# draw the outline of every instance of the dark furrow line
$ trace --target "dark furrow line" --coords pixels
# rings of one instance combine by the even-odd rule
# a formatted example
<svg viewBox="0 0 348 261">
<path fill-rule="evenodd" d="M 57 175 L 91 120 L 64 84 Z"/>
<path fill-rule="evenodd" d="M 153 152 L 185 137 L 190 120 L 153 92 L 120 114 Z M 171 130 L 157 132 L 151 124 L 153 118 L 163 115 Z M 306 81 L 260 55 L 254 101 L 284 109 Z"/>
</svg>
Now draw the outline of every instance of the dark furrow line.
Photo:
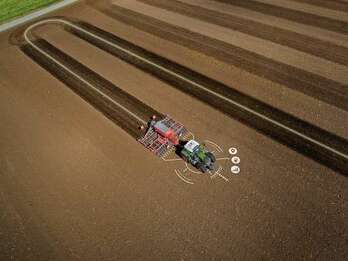
<svg viewBox="0 0 348 261">
<path fill-rule="evenodd" d="M 321 7 L 338 11 L 348 12 L 348 2 L 337 0 L 291 0 L 291 1 L 309 4 Z"/>
<path fill-rule="evenodd" d="M 75 29 L 68 29 L 72 34 L 109 53 L 170 84 L 175 88 L 197 99 L 206 103 L 229 116 L 242 122 L 268 136 L 273 138 L 307 156 L 345 175 L 348 175 L 348 160 L 329 150 L 305 138 L 295 134 L 289 130 L 255 115 L 251 112 L 197 87 L 190 83 L 174 75 L 162 70 L 102 41 L 81 32 Z M 243 94 L 238 91 L 215 80 L 209 78 L 188 68 L 159 56 L 114 35 L 90 24 L 80 21 L 79 26 L 105 39 L 155 63 L 186 78 L 191 80 L 210 90 L 242 105 L 307 136 L 339 151 L 348 156 L 348 141 L 311 124 L 288 114 L 247 95 Z"/>
<path fill-rule="evenodd" d="M 344 65 L 348 65 L 348 48 L 328 42 L 294 32 L 250 20 L 211 10 L 195 5 L 189 4 L 174 0 L 169 1 L 155 0 L 140 0 L 138 1 L 164 9 L 182 14 L 199 19 L 203 21 L 226 27 L 235 30 L 283 45 L 332 61 Z"/>
<path fill-rule="evenodd" d="M 139 138 L 142 134 L 138 127 L 142 124 L 114 104 L 103 97 L 86 84 L 65 70 L 48 58 L 43 55 L 31 46 L 27 44 L 21 46 L 21 50 L 56 78 L 65 84 L 94 107 L 119 126 L 134 138 Z M 122 90 L 121 89 L 94 72 L 71 57 L 58 49 L 44 39 L 35 40 L 35 44 L 50 55 L 90 83 L 104 93 L 146 121 L 154 114 L 161 116 L 164 116 L 147 105 Z"/>
<path fill-rule="evenodd" d="M 149 106 L 136 98 L 115 85 L 98 74 L 94 71 L 85 66 L 73 58 L 61 51 L 56 48 L 48 42 L 46 42 L 45 50 L 50 52 L 53 57 L 61 62 L 71 70 L 75 72 L 94 86 L 104 93 L 113 98 L 113 100 L 122 105 L 128 109 L 133 112 L 142 119 L 147 120 L 153 115 L 159 113 Z"/>
<path fill-rule="evenodd" d="M 273 60 L 225 42 L 221 41 L 163 22 L 151 17 L 126 9 L 120 7 L 116 7 L 111 10 L 100 10 L 104 13 L 120 21 L 161 38 L 200 52 L 259 76 L 280 84 L 291 89 L 302 92 L 307 95 L 318 99 L 335 106 L 348 111 L 348 86 L 323 77 Z"/>
<path fill-rule="evenodd" d="M 314 26 L 340 33 L 344 34 L 348 34 L 348 23 L 346 22 L 333 19 L 300 11 L 290 9 L 272 5 L 251 0 L 242 0 L 244 1 L 236 0 L 214 0 L 225 3 L 248 9 L 262 13 L 282 18 L 300 23 Z"/>
</svg>

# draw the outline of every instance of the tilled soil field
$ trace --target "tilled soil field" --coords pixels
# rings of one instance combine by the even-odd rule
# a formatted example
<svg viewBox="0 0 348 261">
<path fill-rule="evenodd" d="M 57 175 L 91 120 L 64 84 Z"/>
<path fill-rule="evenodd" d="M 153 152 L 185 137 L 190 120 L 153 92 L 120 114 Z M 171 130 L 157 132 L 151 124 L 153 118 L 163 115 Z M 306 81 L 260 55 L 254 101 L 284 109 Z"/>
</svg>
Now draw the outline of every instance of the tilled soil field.
<svg viewBox="0 0 348 261">
<path fill-rule="evenodd" d="M 348 226 L 346 220 L 347 213 L 348 125 L 347 100 L 348 70 L 347 1 L 271 0 L 225 1 L 199 0 L 117 0 L 111 1 L 84 1 L 42 18 L 40 24 L 34 22 L 0 35 L 0 191 L 1 221 L 0 260 L 256 260 L 260 259 L 293 260 L 343 260 L 347 255 Z M 137 139 L 143 134 L 138 127 L 145 124 L 153 114 L 161 118 L 168 114 L 183 124 L 199 140 L 211 147 L 218 159 L 219 170 L 210 174 L 200 174 L 176 156 L 160 159 L 140 145 Z M 232 174 L 230 147 L 238 148 L 240 174 Z"/>
</svg>

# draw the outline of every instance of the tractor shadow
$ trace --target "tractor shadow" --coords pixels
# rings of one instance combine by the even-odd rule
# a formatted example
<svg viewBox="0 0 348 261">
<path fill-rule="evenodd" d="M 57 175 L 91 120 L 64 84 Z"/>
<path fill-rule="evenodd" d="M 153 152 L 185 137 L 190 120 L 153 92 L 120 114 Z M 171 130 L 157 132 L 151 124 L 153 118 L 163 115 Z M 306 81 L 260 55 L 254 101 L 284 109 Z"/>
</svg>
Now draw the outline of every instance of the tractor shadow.
<svg viewBox="0 0 348 261">
<path fill-rule="evenodd" d="M 180 140 L 178 145 L 175 148 L 175 154 L 184 161 L 186 161 L 182 158 L 181 153 L 184 148 L 184 146 L 189 142 L 186 140 Z"/>
</svg>

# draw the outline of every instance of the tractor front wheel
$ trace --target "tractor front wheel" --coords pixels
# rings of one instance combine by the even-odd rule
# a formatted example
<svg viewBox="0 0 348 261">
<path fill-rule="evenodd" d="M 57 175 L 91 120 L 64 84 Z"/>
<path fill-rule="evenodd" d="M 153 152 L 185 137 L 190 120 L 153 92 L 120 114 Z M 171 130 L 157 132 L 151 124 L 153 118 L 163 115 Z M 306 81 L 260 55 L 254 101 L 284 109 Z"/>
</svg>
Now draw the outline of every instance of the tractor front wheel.
<svg viewBox="0 0 348 261">
<path fill-rule="evenodd" d="M 210 152 L 206 152 L 208 153 L 206 155 L 210 158 L 213 163 L 216 162 L 216 158 L 214 154 Z"/>
</svg>

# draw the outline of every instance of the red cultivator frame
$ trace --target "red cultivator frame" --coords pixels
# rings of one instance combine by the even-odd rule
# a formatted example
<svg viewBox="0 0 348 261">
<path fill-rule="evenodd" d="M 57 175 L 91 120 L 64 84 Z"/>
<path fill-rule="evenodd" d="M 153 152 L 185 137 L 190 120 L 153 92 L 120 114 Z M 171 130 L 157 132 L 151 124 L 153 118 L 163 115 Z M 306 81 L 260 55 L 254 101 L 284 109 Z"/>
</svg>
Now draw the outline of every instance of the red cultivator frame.
<svg viewBox="0 0 348 261">
<path fill-rule="evenodd" d="M 171 118 L 167 115 L 164 119 L 156 121 L 156 117 L 154 115 L 151 121 L 149 121 L 148 126 L 146 132 L 144 136 L 137 140 L 148 149 L 156 154 L 157 156 L 162 157 L 175 148 L 175 147 L 179 142 L 179 138 L 185 136 L 189 133 L 185 127 L 180 123 Z"/>
</svg>

